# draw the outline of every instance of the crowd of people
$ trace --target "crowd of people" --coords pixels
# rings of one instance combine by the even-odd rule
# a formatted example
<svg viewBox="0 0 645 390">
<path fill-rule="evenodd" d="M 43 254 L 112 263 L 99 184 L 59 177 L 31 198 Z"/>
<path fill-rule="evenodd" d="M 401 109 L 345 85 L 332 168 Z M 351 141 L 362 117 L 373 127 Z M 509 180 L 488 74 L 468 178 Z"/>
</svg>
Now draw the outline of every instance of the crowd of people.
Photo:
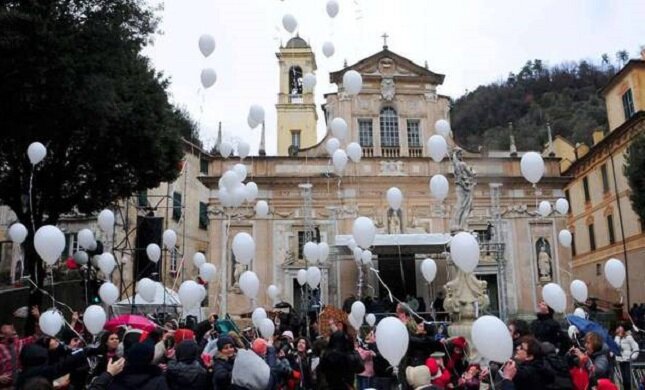
<svg viewBox="0 0 645 390">
<path fill-rule="evenodd" d="M 123 389 L 154 390 L 174 389 L 209 390 L 245 389 L 257 390 L 326 389 L 340 390 L 357 389 L 456 389 L 473 390 L 483 388 L 510 389 L 616 389 L 621 380 L 614 375 L 614 366 L 628 374 L 630 361 L 638 356 L 639 347 L 625 324 L 617 325 L 615 340 L 620 353 L 612 354 L 606 340 L 598 333 L 588 332 L 582 337 L 568 334 L 553 317 L 553 311 L 541 302 L 536 320 L 530 323 L 516 319 L 507 323 L 514 346 L 514 357 L 507 362 L 491 362 L 483 367 L 468 360 L 471 355 L 467 340 L 462 337 L 449 338 L 440 334 L 434 324 L 414 318 L 405 304 L 397 306 L 396 315 L 409 330 L 409 345 L 405 356 L 398 367 L 393 368 L 379 352 L 373 328 L 365 326 L 354 332 L 343 321 L 330 320 L 327 331 L 311 340 L 294 329 L 279 327 L 274 336 L 267 339 L 257 336 L 253 329 L 238 332 L 222 328 L 215 314 L 201 322 L 167 320 L 150 332 L 125 326 L 91 337 L 84 332 L 81 319 L 74 315 L 70 324 L 55 337 L 37 333 L 20 339 L 10 321 L 2 324 L 0 346 L 0 390 L 16 389 L 21 390 L 62 389 L 119 390 Z M 624 388 L 643 386 L 623 378 Z M 31 314 L 37 318 L 39 311 L 33 307 Z"/>
</svg>

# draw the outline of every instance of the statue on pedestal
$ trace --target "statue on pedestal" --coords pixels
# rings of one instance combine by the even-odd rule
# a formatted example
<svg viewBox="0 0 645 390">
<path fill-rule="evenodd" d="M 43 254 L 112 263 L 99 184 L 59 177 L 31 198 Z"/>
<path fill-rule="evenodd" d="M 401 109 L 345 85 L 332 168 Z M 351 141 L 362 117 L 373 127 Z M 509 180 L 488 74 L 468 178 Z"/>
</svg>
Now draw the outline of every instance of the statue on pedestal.
<svg viewBox="0 0 645 390">
<path fill-rule="evenodd" d="M 548 243 L 545 238 L 540 238 L 536 244 L 537 248 L 537 264 L 540 282 L 548 282 L 552 281 L 552 271 L 550 251 L 547 247 Z"/>
<path fill-rule="evenodd" d="M 402 229 L 401 216 L 401 209 L 395 210 L 389 208 L 387 214 L 387 228 L 388 234 L 399 234 L 403 233 Z"/>
<path fill-rule="evenodd" d="M 476 183 L 474 170 L 463 161 L 463 150 L 457 147 L 454 150 L 451 158 L 454 172 L 457 197 L 457 203 L 453 217 L 451 230 L 454 232 L 467 230 L 467 219 L 472 209 L 474 189 Z"/>
</svg>

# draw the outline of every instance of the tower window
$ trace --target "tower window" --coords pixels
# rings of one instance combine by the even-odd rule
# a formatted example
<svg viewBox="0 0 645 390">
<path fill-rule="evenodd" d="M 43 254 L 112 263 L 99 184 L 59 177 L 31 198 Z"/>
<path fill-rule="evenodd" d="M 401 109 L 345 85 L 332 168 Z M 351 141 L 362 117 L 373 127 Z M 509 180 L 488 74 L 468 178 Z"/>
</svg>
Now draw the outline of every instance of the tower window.
<svg viewBox="0 0 645 390">
<path fill-rule="evenodd" d="M 359 144 L 364 147 L 369 147 L 373 146 L 372 119 L 358 119 L 359 129 Z"/>
<path fill-rule="evenodd" d="M 301 131 L 299 130 L 291 130 L 291 145 L 295 146 L 299 148 L 300 148 L 301 144 Z"/>
<path fill-rule="evenodd" d="M 588 177 L 584 177 L 583 180 L 583 186 L 585 202 L 589 202 L 590 200 L 590 195 L 589 188 Z"/>
<path fill-rule="evenodd" d="M 303 75 L 302 69 L 298 66 L 292 66 L 289 70 L 289 91 L 290 95 L 302 95 L 303 91 L 302 79 Z"/>
<path fill-rule="evenodd" d="M 628 89 L 623 95 L 622 98 L 625 120 L 629 119 L 632 115 L 633 116 L 635 112 L 633 100 L 632 90 Z"/>
<path fill-rule="evenodd" d="M 408 140 L 408 147 L 421 147 L 420 136 L 420 120 L 407 120 Z"/>
<path fill-rule="evenodd" d="M 381 110 L 380 115 L 380 124 L 381 146 L 386 147 L 399 147 L 399 140 L 398 117 L 396 111 L 390 107 L 386 107 Z"/>
</svg>

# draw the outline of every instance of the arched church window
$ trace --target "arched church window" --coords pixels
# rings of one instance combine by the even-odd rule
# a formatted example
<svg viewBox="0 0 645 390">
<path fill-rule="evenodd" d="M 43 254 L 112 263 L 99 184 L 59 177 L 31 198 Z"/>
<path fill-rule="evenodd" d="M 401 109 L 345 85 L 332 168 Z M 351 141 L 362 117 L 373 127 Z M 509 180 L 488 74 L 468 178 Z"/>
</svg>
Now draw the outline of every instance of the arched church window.
<svg viewBox="0 0 645 390">
<path fill-rule="evenodd" d="M 303 91 L 302 79 L 303 77 L 302 69 L 298 66 L 292 66 L 289 70 L 289 94 L 294 95 L 301 95 Z"/>
<path fill-rule="evenodd" d="M 399 147 L 399 138 L 398 117 L 396 111 L 390 107 L 386 107 L 381 110 L 380 115 L 380 124 L 381 146 L 386 147 Z"/>
</svg>

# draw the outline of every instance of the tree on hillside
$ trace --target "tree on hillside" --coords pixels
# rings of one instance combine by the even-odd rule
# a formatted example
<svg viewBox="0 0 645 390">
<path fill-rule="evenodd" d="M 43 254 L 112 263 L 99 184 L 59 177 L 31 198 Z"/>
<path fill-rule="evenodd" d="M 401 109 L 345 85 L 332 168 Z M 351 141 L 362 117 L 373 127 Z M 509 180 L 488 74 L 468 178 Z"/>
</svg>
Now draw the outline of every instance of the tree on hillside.
<svg viewBox="0 0 645 390">
<path fill-rule="evenodd" d="M 627 177 L 631 190 L 630 199 L 634 210 L 641 220 L 645 220 L 645 136 L 642 135 L 635 139 L 628 149 L 625 155 L 624 175 Z"/>
<path fill-rule="evenodd" d="M 39 0 L 25 1 L 5 1 L 0 11 L 0 112 L 2 120 L 2 136 L 0 140 L 0 201 L 11 207 L 18 217 L 29 229 L 29 238 L 25 245 L 27 266 L 32 275 L 38 275 L 38 284 L 42 283 L 42 264 L 33 247 L 34 230 L 45 224 L 56 224 L 61 215 L 71 212 L 89 213 L 97 211 L 134 192 L 158 186 L 160 182 L 174 180 L 178 174 L 177 166 L 183 154 L 181 134 L 191 134 L 186 117 L 169 104 L 166 89 L 169 82 L 155 71 L 141 51 L 155 30 L 157 22 L 153 12 L 143 0 L 57 0 L 53 1 Z M 47 146 L 47 157 L 34 169 L 33 188 L 33 214 L 29 206 L 29 192 L 32 167 L 26 156 L 27 145 L 37 140 Z"/>
<path fill-rule="evenodd" d="M 619 67 L 623 67 L 627 62 L 629 58 L 629 56 L 628 51 L 623 49 L 624 50 L 617 51 L 616 54 L 616 58 L 618 62 L 619 66 Z"/>
</svg>

